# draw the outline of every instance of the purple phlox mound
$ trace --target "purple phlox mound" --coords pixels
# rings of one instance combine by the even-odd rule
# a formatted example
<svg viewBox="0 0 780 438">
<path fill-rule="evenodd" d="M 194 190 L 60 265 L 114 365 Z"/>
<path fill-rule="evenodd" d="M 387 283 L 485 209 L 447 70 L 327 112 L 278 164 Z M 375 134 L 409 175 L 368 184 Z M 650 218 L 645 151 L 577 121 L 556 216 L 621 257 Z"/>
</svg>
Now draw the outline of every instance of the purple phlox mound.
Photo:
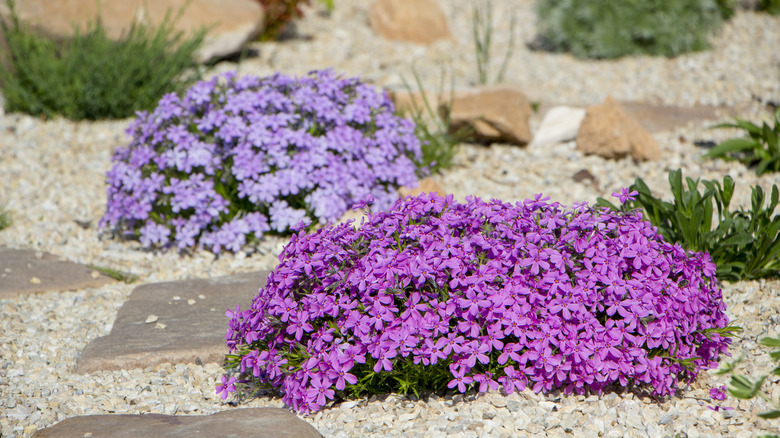
<svg viewBox="0 0 780 438">
<path fill-rule="evenodd" d="M 335 222 L 352 206 L 372 199 L 376 210 L 386 209 L 397 199 L 396 188 L 417 181 L 417 163 L 422 157 L 413 122 L 396 116 L 390 98 L 356 78 L 343 78 L 326 69 L 296 79 L 279 74 L 262 78 L 227 74 L 195 84 L 183 97 L 168 93 L 153 112 L 140 112 L 127 131 L 132 141 L 114 152 L 112 169 L 107 173 L 107 207 L 100 226 L 139 239 L 144 247 L 185 249 L 199 247 L 214 251 L 238 251 L 248 242 L 268 232 L 286 234 L 300 225 Z"/>
<path fill-rule="evenodd" d="M 284 402 L 300 412 L 317 411 L 329 401 L 359 387 L 354 383 L 374 373 L 394 373 L 402 366 L 439 367 L 450 376 L 441 384 L 460 392 L 502 388 L 508 393 L 529 388 L 538 392 L 560 388 L 566 393 L 600 392 L 610 385 L 640 385 L 661 396 L 674 394 L 682 382 L 695 378 L 699 371 L 716 366 L 719 355 L 726 353 L 730 340 L 714 331 L 729 324 L 709 254 L 684 251 L 680 246 L 664 242 L 655 229 L 636 212 L 612 212 L 579 204 L 570 210 L 541 196 L 513 204 L 470 197 L 463 203 L 431 194 L 401 199 L 388 211 L 371 213 L 359 229 L 347 223 L 294 235 L 280 256 L 280 262 L 247 310 L 232 312 L 226 338 L 233 359 L 225 368 L 251 384 L 272 386 L 282 394 Z"/>
</svg>

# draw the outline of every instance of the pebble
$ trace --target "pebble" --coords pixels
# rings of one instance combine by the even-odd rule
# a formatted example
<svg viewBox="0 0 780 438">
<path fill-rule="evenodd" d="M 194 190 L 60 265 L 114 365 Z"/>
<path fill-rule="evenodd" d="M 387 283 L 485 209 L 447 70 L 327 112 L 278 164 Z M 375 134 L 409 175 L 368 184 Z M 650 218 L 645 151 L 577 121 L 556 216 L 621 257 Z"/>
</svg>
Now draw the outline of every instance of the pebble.
<svg viewBox="0 0 780 438">
<path fill-rule="evenodd" d="M 0 200 L 12 213 L 15 225 L 0 233 L 0 245 L 50 252 L 64 260 L 113 268 L 139 276 L 133 285 L 118 283 L 94 289 L 0 299 L 0 352 L 0 366 L 6 378 L 2 381 L 0 436 L 23 436 L 74 415 L 125 413 L 209 414 L 234 408 L 214 393 L 221 370 L 216 364 L 161 365 L 143 369 L 75 375 L 71 372 L 86 342 L 108 333 L 119 309 L 136 286 L 151 282 L 213 277 L 274 267 L 287 238 L 269 237 L 248 253 L 215 255 L 199 250 L 188 256 L 144 251 L 137 242 L 113 240 L 97 232 L 96 225 L 105 210 L 105 176 L 114 147 L 127 143 L 124 132 L 129 120 L 73 123 L 62 119 L 48 120 L 17 114 L 1 114 L 0 119 Z M 757 421 L 756 413 L 770 408 L 763 399 L 718 402 L 735 410 L 713 413 L 697 401 L 709 399 L 708 388 L 725 384 L 728 377 L 708 375 L 707 384 L 683 390 L 675 397 L 649 403 L 627 391 L 577 396 L 535 394 L 528 390 L 508 396 L 493 392 L 480 396 L 374 397 L 340 403 L 305 418 L 326 437 L 453 436 L 467 437 L 562 436 L 580 433 L 595 437 L 699 435 L 748 437 L 759 432 L 776 432 L 777 422 Z M 605 61 L 579 61 L 568 55 L 529 51 L 524 44 L 535 36 L 533 0 L 493 0 L 495 14 L 494 53 L 501 54 L 508 44 L 510 10 L 518 14 L 518 45 L 508 68 L 507 80 L 526 90 L 530 100 L 573 105 L 599 104 L 609 93 L 619 100 L 686 106 L 701 104 L 739 107 L 739 117 L 754 121 L 769 120 L 771 114 L 755 97 L 780 103 L 780 65 L 775 45 L 780 39 L 780 18 L 742 10 L 713 38 L 713 50 L 669 59 L 642 57 Z M 703 151 L 694 141 L 719 142 L 740 134 L 733 130 L 710 130 L 711 124 L 732 120 L 726 118 L 695 122 L 683 128 L 654 134 L 664 155 L 661 161 L 637 164 L 629 159 L 610 161 L 577 152 L 572 141 L 542 149 L 462 144 L 452 169 L 437 177 L 443 188 L 462 201 L 469 194 L 515 202 L 542 192 L 561 203 L 594 202 L 642 177 L 656 195 L 670 200 L 667 172 L 681 166 L 688 177 L 720 180 L 727 173 L 738 181 L 732 207 L 749 206 L 751 184 L 767 189 L 780 182 L 780 175 L 768 174 L 758 177 L 739 163 L 701 160 Z M 470 0 L 441 2 L 456 38 L 426 47 L 377 39 L 367 24 L 365 0 L 340 0 L 329 19 L 308 8 L 297 29 L 306 37 L 258 45 L 259 56 L 240 65 L 241 74 L 303 74 L 312 69 L 332 67 L 347 75 L 357 75 L 379 86 L 398 86 L 402 77 L 410 80 L 413 63 L 426 89 L 436 89 L 442 63 L 450 66 L 456 88 L 471 86 L 477 79 L 470 30 Z M 780 324 L 780 284 L 779 280 L 722 284 L 729 316 L 746 329 L 731 351 L 746 358 L 740 369 L 755 376 L 774 365 L 765 350 L 755 342 Z M 279 396 L 262 396 L 243 403 L 249 407 L 283 407 Z M 570 177 L 585 168 L 598 182 L 576 182 Z M 228 62 L 216 65 L 209 75 L 237 68 Z M 530 125 L 537 128 L 542 115 L 533 114 Z"/>
</svg>

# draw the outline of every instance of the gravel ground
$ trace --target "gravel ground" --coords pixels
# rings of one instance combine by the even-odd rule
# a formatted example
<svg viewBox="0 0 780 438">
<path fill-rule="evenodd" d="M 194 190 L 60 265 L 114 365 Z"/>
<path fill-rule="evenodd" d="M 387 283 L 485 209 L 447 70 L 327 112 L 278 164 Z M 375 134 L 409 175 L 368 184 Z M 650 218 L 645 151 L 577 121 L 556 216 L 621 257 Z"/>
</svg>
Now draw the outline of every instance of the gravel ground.
<svg viewBox="0 0 780 438">
<path fill-rule="evenodd" d="M 104 413 L 206 414 L 232 408 L 213 393 L 220 370 L 217 365 L 165 365 L 147 369 L 77 375 L 71 372 L 83 347 L 92 339 L 108 334 L 118 309 L 136 285 L 149 282 L 224 275 L 272 267 L 285 239 L 268 239 L 252 254 L 223 255 L 217 258 L 203 251 L 190 257 L 141 251 L 138 243 L 101 239 L 96 226 L 105 208 L 104 176 L 114 147 L 125 142 L 124 131 L 128 121 L 81 123 L 8 114 L 0 117 L 0 199 L 12 212 L 15 226 L 0 233 L 0 245 L 48 251 L 64 259 L 125 270 L 141 277 L 135 285 L 114 284 L 103 288 L 0 300 L 0 421 L 0 436 L 24 436 L 71 416 Z M 761 399 L 722 402 L 735 410 L 713 412 L 707 389 L 726 383 L 726 377 L 703 374 L 695 384 L 669 400 L 655 400 L 634 392 L 613 392 L 600 396 L 537 395 L 529 391 L 505 397 L 501 394 L 432 396 L 420 400 L 393 395 L 338 404 L 306 418 L 326 437 L 355 436 L 613 436 L 751 436 L 758 431 L 778 432 L 778 424 L 754 416 L 769 406 Z M 666 59 L 644 57 L 611 61 L 579 61 L 567 55 L 532 52 L 524 46 L 536 35 L 532 0 L 494 0 L 496 17 L 508 17 L 510 7 L 518 14 L 518 45 L 506 77 L 522 87 L 532 100 L 580 105 L 598 103 L 611 93 L 616 99 L 687 106 L 703 104 L 737 108 L 741 117 L 756 121 L 771 119 L 766 102 L 780 102 L 780 18 L 741 10 L 714 38 L 712 51 Z M 749 186 L 758 184 L 767 189 L 780 180 L 776 174 L 758 178 L 741 164 L 701 160 L 702 151 L 694 141 L 721 141 L 737 134 L 727 130 L 707 130 L 711 124 L 725 119 L 695 122 L 677 130 L 654 134 L 662 149 L 662 161 L 638 164 L 628 159 L 613 161 L 580 154 L 570 142 L 542 149 L 495 145 L 488 147 L 463 145 L 453 168 L 437 178 L 445 189 L 461 199 L 470 194 L 509 201 L 521 200 L 541 192 L 564 204 L 603 197 L 641 177 L 662 197 L 669 198 L 667 171 L 682 167 L 686 176 L 714 179 L 730 173 L 737 182 L 736 204 L 749 204 Z M 331 67 L 383 86 L 398 87 L 403 76 L 409 81 L 413 64 L 427 87 L 435 88 L 443 62 L 453 74 L 456 87 L 468 87 L 476 78 L 469 22 L 471 1 L 457 0 L 442 1 L 456 39 L 425 47 L 381 40 L 368 27 L 365 0 L 339 0 L 330 17 L 311 10 L 298 25 L 299 38 L 256 46 L 260 55 L 241 64 L 240 73 L 267 74 L 277 71 L 300 74 L 315 68 Z M 743 339 L 736 340 L 732 352 L 745 357 L 743 372 L 755 376 L 771 370 L 770 358 L 754 341 L 780 330 L 780 281 L 727 283 L 723 287 L 731 318 L 746 329 Z M 495 53 L 501 54 L 508 41 L 508 20 L 496 20 Z M 279 399 L 263 398 L 250 401 L 245 406 L 282 406 Z M 573 182 L 571 175 L 586 168 L 596 181 Z M 780 394 L 777 376 L 764 386 L 776 399 Z M 212 74 L 237 68 L 235 64 L 221 63 Z M 541 122 L 538 114 L 531 119 L 533 129 Z"/>
</svg>

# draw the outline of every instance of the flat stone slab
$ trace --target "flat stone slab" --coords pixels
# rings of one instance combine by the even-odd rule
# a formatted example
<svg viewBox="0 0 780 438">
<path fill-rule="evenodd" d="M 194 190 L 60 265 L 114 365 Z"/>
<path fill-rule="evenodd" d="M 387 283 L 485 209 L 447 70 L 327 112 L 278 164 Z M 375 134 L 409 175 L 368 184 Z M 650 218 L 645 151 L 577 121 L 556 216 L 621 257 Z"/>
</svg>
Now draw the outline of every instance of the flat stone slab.
<svg viewBox="0 0 780 438">
<path fill-rule="evenodd" d="M 149 367 L 162 363 L 194 363 L 198 361 L 222 363 L 228 350 L 224 339 L 228 326 L 226 311 L 240 305 L 242 309 L 248 309 L 252 300 L 260 288 L 265 285 L 268 270 L 211 279 L 203 279 L 147 284 L 135 288 L 126 302 L 122 305 L 109 335 L 92 340 L 84 349 L 76 367 L 76 373 L 88 373 L 101 370 L 117 370 Z"/>
<path fill-rule="evenodd" d="M 12 249 L 0 246 L 0 298 L 12 297 L 21 294 L 32 294 L 53 291 L 68 291 L 98 287 L 114 280 L 89 268 L 85 265 L 60 260 L 55 256 L 49 253 L 31 250 Z"/>
<path fill-rule="evenodd" d="M 620 105 L 631 115 L 636 118 L 643 127 L 652 133 L 666 131 L 682 127 L 693 121 L 704 120 L 709 120 L 713 121 L 719 118 L 718 114 L 723 108 L 712 106 L 699 105 L 692 107 L 660 106 L 637 102 L 620 102 Z"/>
<path fill-rule="evenodd" d="M 694 121 L 706 120 L 711 121 L 716 121 L 727 115 L 736 114 L 733 108 L 700 105 L 692 107 L 684 107 L 656 105 L 638 102 L 629 102 L 619 101 L 619 103 L 627 113 L 635 118 L 647 130 L 652 133 L 667 131 L 682 127 Z M 545 115 L 550 109 L 567 104 L 556 104 L 545 102 L 540 104 L 539 113 Z M 567 105 L 576 108 L 586 108 L 580 105 Z"/>
<path fill-rule="evenodd" d="M 39 430 L 32 435 L 35 438 L 82 438 L 86 437 L 115 438 L 157 437 L 176 438 L 210 438 L 214 437 L 227 438 L 318 438 L 322 436 L 313 426 L 286 410 L 275 408 L 247 408 L 231 410 L 205 416 L 173 416 L 157 414 L 133 415 L 93 415 L 69 418 L 60 422 L 53 426 Z"/>
</svg>

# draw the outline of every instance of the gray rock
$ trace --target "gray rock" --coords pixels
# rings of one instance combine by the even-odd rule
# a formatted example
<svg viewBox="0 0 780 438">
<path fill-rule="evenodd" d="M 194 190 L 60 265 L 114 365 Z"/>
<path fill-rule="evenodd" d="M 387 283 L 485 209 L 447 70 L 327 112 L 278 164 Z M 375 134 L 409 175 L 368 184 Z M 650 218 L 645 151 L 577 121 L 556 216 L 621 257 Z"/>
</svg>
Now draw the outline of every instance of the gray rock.
<svg viewBox="0 0 780 438">
<path fill-rule="evenodd" d="M 75 263 L 62 261 L 49 253 L 0 247 L 0 298 L 10 297 L 22 294 L 29 294 L 53 291 L 67 291 L 98 287 L 112 281 L 109 277 L 98 273 L 84 265 Z"/>
<path fill-rule="evenodd" d="M 119 311 L 115 322 L 109 335 L 95 339 L 86 346 L 76 368 L 76 373 L 88 373 L 99 370 L 114 370 L 149 367 L 160 363 L 207 362 L 221 363 L 228 352 L 224 338 L 229 322 L 224 312 L 239 305 L 246 310 L 260 287 L 264 286 L 268 272 L 261 271 L 207 280 L 203 279 L 150 284 L 137 287 Z"/>
<path fill-rule="evenodd" d="M 39 430 L 32 435 L 36 438 L 44 438 L 48 437 L 67 438 L 99 437 L 103 438 L 156 437 L 176 438 L 219 437 L 223 438 L 238 437 L 275 438 L 318 438 L 322 435 L 312 426 L 286 410 L 275 408 L 252 408 L 227 411 L 205 416 L 174 416 L 157 414 L 137 415 L 94 415 L 70 418 L 62 421 L 53 426 Z"/>
</svg>

